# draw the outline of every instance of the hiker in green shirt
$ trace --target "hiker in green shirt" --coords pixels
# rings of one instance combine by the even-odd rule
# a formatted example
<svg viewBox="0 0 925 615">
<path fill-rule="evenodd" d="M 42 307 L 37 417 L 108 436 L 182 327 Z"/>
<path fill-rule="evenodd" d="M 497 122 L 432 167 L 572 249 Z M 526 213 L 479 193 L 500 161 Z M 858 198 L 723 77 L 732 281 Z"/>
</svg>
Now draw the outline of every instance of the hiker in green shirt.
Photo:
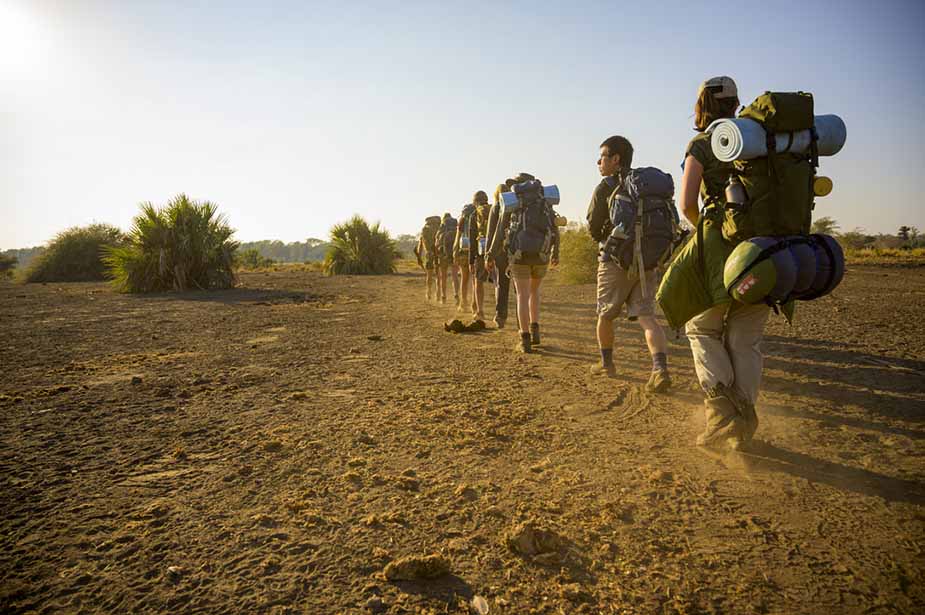
<svg viewBox="0 0 925 615">
<path fill-rule="evenodd" d="M 699 271 L 699 280 L 686 279 L 689 286 L 699 282 L 706 291 L 700 302 L 705 309 L 687 321 L 686 330 L 691 346 L 697 378 L 706 395 L 706 429 L 697 439 L 698 445 L 739 447 L 751 440 L 759 422 L 755 410 L 764 359 L 760 347 L 770 310 L 766 304 L 748 305 L 730 300 L 723 284 L 723 265 L 732 247 L 722 237 L 723 206 L 725 202 L 725 185 L 733 169 L 732 163 L 721 162 L 714 156 L 706 128 L 716 119 L 733 117 L 739 105 L 736 84 L 731 78 L 723 76 L 707 80 L 700 86 L 695 107 L 695 125 L 699 134 L 692 139 L 686 150 L 678 203 L 683 215 L 696 227 L 700 224 L 697 240 L 704 271 Z M 684 289 L 664 288 L 679 285 L 668 270 L 659 293 L 660 303 L 671 310 L 670 303 L 683 295 Z M 698 207 L 698 193 L 704 204 L 703 214 Z"/>
</svg>

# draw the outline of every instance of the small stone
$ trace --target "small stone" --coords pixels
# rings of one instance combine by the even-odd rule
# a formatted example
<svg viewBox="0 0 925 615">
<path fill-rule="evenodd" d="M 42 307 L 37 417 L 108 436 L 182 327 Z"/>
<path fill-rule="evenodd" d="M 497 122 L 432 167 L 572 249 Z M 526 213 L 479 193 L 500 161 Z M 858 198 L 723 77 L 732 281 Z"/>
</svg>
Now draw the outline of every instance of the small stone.
<svg viewBox="0 0 925 615">
<path fill-rule="evenodd" d="M 137 385 L 142 383 L 142 378 L 139 376 L 132 376 L 131 380 L 131 384 L 133 385 Z"/>
<path fill-rule="evenodd" d="M 365 602 L 364 607 L 367 610 L 372 613 L 380 613 L 386 610 L 387 607 L 379 596 L 372 596 Z"/>
</svg>

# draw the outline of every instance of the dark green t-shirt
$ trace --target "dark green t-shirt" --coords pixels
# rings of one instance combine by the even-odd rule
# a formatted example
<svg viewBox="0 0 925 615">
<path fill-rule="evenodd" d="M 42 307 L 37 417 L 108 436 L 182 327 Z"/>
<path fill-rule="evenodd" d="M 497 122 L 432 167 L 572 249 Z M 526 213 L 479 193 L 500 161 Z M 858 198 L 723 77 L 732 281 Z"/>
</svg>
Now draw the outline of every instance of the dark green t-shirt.
<svg viewBox="0 0 925 615">
<path fill-rule="evenodd" d="M 707 133 L 700 133 L 691 140 L 686 151 L 685 160 L 688 155 L 694 157 L 704 168 L 700 191 L 704 204 L 711 199 L 717 199 L 721 202 L 725 202 L 725 189 L 729 176 L 734 170 L 733 164 L 729 162 L 720 162 L 713 153 L 710 141 L 712 137 Z"/>
</svg>

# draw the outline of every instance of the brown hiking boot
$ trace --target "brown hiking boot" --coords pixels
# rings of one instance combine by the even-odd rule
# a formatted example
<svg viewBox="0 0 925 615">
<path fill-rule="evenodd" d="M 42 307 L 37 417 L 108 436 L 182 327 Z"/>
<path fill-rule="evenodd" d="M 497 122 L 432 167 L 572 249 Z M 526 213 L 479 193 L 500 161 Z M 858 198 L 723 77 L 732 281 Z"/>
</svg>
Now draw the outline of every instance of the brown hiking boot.
<svg viewBox="0 0 925 615">
<path fill-rule="evenodd" d="M 521 333 L 521 338 L 519 343 L 516 348 L 519 351 L 527 354 L 532 353 L 532 348 L 531 341 L 529 333 Z"/>
<path fill-rule="evenodd" d="M 606 364 L 598 363 L 591 366 L 589 372 L 590 370 L 591 375 L 598 376 L 606 376 L 614 379 L 617 375 L 614 363 Z"/>
<path fill-rule="evenodd" d="M 645 386 L 645 390 L 652 393 L 665 393 L 671 388 L 671 380 L 667 370 L 653 370 Z"/>
<path fill-rule="evenodd" d="M 531 323 L 530 327 L 531 343 L 534 345 L 540 345 L 541 341 L 540 340 L 539 327 L 539 323 Z"/>
<path fill-rule="evenodd" d="M 741 445 L 744 425 L 744 421 L 731 400 L 724 396 L 719 396 L 704 399 L 705 408 L 706 427 L 704 432 L 698 436 L 696 442 L 698 446 L 721 448 L 725 444 L 729 444 L 733 448 L 737 448 Z"/>
</svg>

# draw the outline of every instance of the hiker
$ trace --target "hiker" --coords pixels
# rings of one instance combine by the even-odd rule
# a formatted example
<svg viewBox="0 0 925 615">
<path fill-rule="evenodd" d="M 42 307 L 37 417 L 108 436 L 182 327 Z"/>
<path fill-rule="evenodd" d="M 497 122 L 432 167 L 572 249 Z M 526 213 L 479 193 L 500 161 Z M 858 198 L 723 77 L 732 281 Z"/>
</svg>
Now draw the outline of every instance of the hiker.
<svg viewBox="0 0 925 615">
<path fill-rule="evenodd" d="M 614 321 L 622 312 L 625 304 L 628 321 L 637 321 L 644 333 L 644 337 L 652 359 L 652 370 L 646 385 L 646 390 L 659 393 L 667 391 L 671 385 L 667 364 L 667 340 L 661 325 L 656 321 L 654 298 L 658 283 L 657 268 L 639 267 L 634 254 L 636 212 L 637 204 L 630 199 L 616 198 L 624 195 L 632 164 L 634 150 L 629 140 L 621 136 L 611 136 L 601 143 L 597 165 L 603 180 L 594 190 L 587 214 L 590 234 L 600 245 L 597 275 L 597 321 L 596 330 L 601 362 L 590 367 L 592 374 L 616 377 L 616 369 L 613 361 Z M 643 253 L 656 246 L 649 243 L 656 241 L 645 228 L 640 239 L 639 248 Z M 662 212 L 658 220 L 668 223 L 665 214 L 675 218 L 674 206 L 670 205 L 671 212 Z M 654 219 L 647 210 L 644 220 L 648 223 Z"/>
<path fill-rule="evenodd" d="M 459 296 L 459 269 L 453 259 L 453 245 L 455 241 L 457 222 L 448 211 L 443 216 L 435 236 L 436 254 L 436 272 L 437 292 L 440 303 L 445 305 L 447 294 L 447 281 L 448 275 L 452 278 L 454 302 L 458 304 Z"/>
<path fill-rule="evenodd" d="M 470 251 L 469 256 L 470 277 L 472 281 L 473 303 L 473 320 L 484 320 L 484 284 L 488 277 L 486 265 L 487 237 L 488 221 L 490 210 L 487 194 L 479 189 L 473 196 L 474 211 L 471 213 L 468 226 Z"/>
<path fill-rule="evenodd" d="M 437 230 L 441 220 L 439 216 L 430 216 L 425 219 L 425 224 L 421 232 L 418 242 L 415 247 L 414 251 L 418 264 L 425 272 L 426 294 L 426 300 L 431 300 L 434 295 L 436 256 L 436 249 L 435 238 Z"/>
<path fill-rule="evenodd" d="M 495 287 L 495 311 L 494 322 L 499 329 L 503 329 L 506 323 L 508 312 L 510 281 L 508 273 L 508 261 L 506 252 L 502 251 L 497 257 L 487 257 L 486 266 Z M 501 194 L 510 192 L 510 187 L 516 182 L 512 179 L 508 179 L 503 183 L 498 185 L 494 194 L 494 201 L 489 214 L 487 234 L 487 245 L 491 246 L 494 240 L 502 214 Z"/>
<path fill-rule="evenodd" d="M 471 254 L 475 249 L 470 243 L 471 239 L 470 225 L 475 224 L 474 215 L 476 207 L 472 202 L 464 206 L 459 216 L 453 250 L 454 262 L 459 268 L 461 274 L 460 278 L 460 296 L 456 308 L 458 313 L 470 307 L 475 313 L 475 298 L 470 304 L 471 276 L 471 270 L 470 266 Z"/>
<path fill-rule="evenodd" d="M 717 119 L 734 117 L 739 104 L 736 84 L 729 76 L 710 78 L 701 84 L 694 108 L 695 128 L 698 132 L 686 148 L 678 205 L 689 222 L 697 228 L 690 261 L 698 264 L 696 276 L 672 275 L 672 269 L 680 270 L 685 263 L 680 254 L 667 273 L 658 297 L 661 302 L 685 303 L 692 296 L 703 295 L 702 305 L 692 307 L 702 310 L 687 321 L 686 330 L 690 342 L 697 378 L 706 395 L 705 403 L 706 429 L 697 439 L 697 445 L 716 446 L 727 443 L 735 449 L 748 442 L 757 428 L 758 419 L 755 410 L 764 359 L 760 347 L 770 308 L 764 304 L 750 305 L 731 301 L 723 282 L 724 263 L 732 247 L 723 238 L 723 228 L 726 184 L 734 170 L 733 162 L 720 162 L 713 153 L 710 134 L 704 131 Z M 698 208 L 698 192 L 704 203 L 703 213 Z"/>
<path fill-rule="evenodd" d="M 522 352 L 531 353 L 532 346 L 541 344 L 539 319 L 540 303 L 540 287 L 549 265 L 558 266 L 559 250 L 559 235 L 554 212 L 544 194 L 541 182 L 528 173 L 521 173 L 516 179 L 511 191 L 516 195 L 516 207 L 505 208 L 488 251 L 491 262 L 496 263 L 505 252 L 508 262 L 508 268 L 516 290 L 520 342 L 517 348 Z"/>
</svg>

